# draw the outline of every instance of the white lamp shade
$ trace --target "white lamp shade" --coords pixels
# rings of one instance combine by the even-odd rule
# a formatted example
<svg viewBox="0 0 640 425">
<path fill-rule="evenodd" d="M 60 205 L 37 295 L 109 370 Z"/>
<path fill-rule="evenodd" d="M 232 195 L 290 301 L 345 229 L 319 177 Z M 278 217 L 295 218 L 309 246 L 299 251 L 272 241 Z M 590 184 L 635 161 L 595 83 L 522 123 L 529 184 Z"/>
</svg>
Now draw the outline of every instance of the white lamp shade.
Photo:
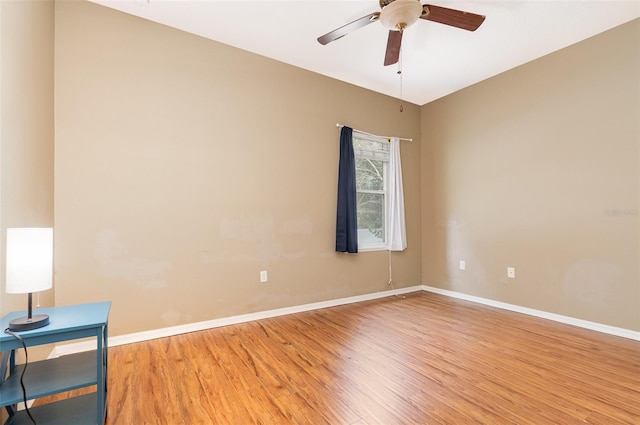
<svg viewBox="0 0 640 425">
<path fill-rule="evenodd" d="M 28 293 L 46 290 L 52 288 L 53 272 L 53 228 L 8 228 L 7 232 L 6 267 L 6 293 Z"/>
</svg>

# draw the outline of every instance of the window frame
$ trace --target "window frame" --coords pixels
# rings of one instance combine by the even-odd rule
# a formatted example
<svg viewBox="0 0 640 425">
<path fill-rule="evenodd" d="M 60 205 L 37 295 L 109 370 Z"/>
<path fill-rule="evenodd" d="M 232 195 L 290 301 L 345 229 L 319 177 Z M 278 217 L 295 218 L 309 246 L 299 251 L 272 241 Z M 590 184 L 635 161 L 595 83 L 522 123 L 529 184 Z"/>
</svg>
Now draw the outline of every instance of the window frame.
<svg viewBox="0 0 640 425">
<path fill-rule="evenodd" d="M 359 154 L 358 149 L 354 148 L 354 155 L 355 159 L 362 158 L 377 160 L 383 162 L 383 190 L 358 190 L 356 184 L 356 196 L 361 193 L 382 194 L 384 201 L 384 216 L 383 231 L 384 237 L 382 242 L 364 243 L 358 239 L 358 252 L 377 251 L 382 251 L 387 249 L 388 241 L 389 204 L 389 190 L 390 152 L 385 158 L 375 157 L 375 155 L 367 155 Z M 352 136 L 353 140 L 358 139 L 382 144 L 389 143 L 389 139 L 381 138 L 358 132 L 354 130 Z"/>
</svg>

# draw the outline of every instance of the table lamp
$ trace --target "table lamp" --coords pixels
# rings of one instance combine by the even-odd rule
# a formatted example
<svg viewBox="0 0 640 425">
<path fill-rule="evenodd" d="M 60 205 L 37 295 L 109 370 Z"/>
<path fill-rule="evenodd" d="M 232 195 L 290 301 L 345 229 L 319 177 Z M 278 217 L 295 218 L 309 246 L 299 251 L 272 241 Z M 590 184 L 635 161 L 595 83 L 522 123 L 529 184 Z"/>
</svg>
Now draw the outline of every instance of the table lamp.
<svg viewBox="0 0 640 425">
<path fill-rule="evenodd" d="M 32 293 L 52 288 L 53 270 L 53 228 L 7 228 L 6 267 L 6 292 L 15 294 L 28 293 L 28 315 L 10 321 L 9 330 L 14 331 L 25 331 L 42 327 L 49 324 L 49 316 L 45 314 L 32 315 Z"/>
</svg>

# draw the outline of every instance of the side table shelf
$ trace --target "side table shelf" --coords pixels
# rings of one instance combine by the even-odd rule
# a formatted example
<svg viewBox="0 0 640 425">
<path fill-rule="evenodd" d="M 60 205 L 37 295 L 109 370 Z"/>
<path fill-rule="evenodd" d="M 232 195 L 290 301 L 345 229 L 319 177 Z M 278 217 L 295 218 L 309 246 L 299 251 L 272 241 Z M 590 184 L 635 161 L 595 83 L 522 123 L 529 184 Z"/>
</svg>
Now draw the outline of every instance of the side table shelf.
<svg viewBox="0 0 640 425">
<path fill-rule="evenodd" d="M 33 407 L 28 409 L 39 425 L 104 425 L 107 414 L 108 329 L 107 322 L 111 302 L 98 303 L 41 309 L 33 312 L 47 314 L 50 318 L 50 324 L 41 328 L 18 333 L 27 348 L 33 346 L 74 340 L 84 338 L 95 338 L 96 350 L 63 356 L 58 358 L 32 362 L 27 365 L 23 380 L 26 390 L 27 400 L 32 400 L 87 387 L 95 386 L 95 392 Z M 22 343 L 12 336 L 1 331 L 7 328 L 9 321 L 24 314 L 24 312 L 15 312 L 5 316 L 0 319 L 0 408 L 5 408 L 9 416 L 4 425 L 33 424 L 25 411 L 16 411 L 17 404 L 23 402 L 23 395 L 20 378 L 25 365 L 15 365 L 16 350 L 22 350 Z"/>
<path fill-rule="evenodd" d="M 24 383 L 27 390 L 27 399 L 31 400 L 59 393 L 97 384 L 95 367 L 96 363 L 96 351 L 64 356 L 54 359 L 35 362 L 28 365 L 24 378 Z M 17 365 L 14 373 L 9 376 L 1 385 L 0 402 L 3 406 L 17 404 L 23 402 L 23 397 L 20 378 L 25 365 Z"/>
<path fill-rule="evenodd" d="M 42 424 L 53 425 L 85 425 L 96 424 L 96 412 L 95 395 L 89 394 L 54 402 L 29 409 L 31 413 L 38 425 Z M 13 425 L 33 425 L 25 411 L 20 411 L 9 420 L 8 424 Z"/>
</svg>

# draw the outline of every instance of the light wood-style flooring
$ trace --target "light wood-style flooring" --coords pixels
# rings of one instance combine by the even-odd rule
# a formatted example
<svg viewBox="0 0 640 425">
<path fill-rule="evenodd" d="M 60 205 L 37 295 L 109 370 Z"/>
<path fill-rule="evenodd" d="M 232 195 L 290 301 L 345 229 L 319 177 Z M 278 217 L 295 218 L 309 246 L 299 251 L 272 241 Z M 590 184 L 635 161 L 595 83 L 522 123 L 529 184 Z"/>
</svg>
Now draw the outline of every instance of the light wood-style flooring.
<svg viewBox="0 0 640 425">
<path fill-rule="evenodd" d="M 429 293 L 417 293 L 313 311 L 111 348 L 109 354 L 108 425 L 177 424 L 273 425 L 282 424 L 374 425 L 425 424 L 640 424 L 640 342 L 604 334 Z"/>
</svg>

